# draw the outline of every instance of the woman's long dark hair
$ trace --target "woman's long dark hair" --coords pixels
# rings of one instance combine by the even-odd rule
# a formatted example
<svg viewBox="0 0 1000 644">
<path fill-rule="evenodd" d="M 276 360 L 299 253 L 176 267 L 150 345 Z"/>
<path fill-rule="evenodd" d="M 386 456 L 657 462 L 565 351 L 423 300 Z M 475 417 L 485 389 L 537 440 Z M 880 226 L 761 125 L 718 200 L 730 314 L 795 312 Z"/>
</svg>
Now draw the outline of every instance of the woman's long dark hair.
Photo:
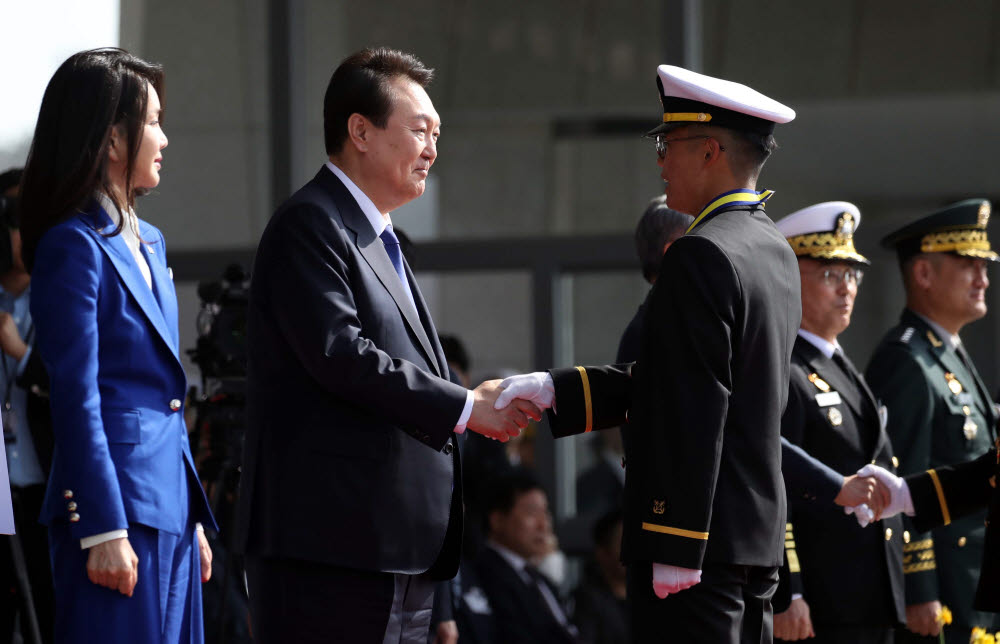
<svg viewBox="0 0 1000 644">
<path fill-rule="evenodd" d="M 132 186 L 132 170 L 141 144 L 148 100 L 147 86 L 152 86 L 163 99 L 163 71 L 160 65 L 147 62 L 121 49 L 105 48 L 85 51 L 73 55 L 62 64 L 51 79 L 44 94 L 35 131 L 21 184 L 20 198 L 22 253 L 25 265 L 30 272 L 33 265 L 35 250 L 43 234 L 50 228 L 85 207 L 96 191 L 104 192 L 114 201 L 120 213 L 133 205 L 138 191 Z M 107 176 L 107 161 L 112 129 L 115 125 L 123 127 L 128 154 L 124 195 L 116 195 Z M 121 232 L 125 218 L 121 216 L 113 235 Z"/>
</svg>

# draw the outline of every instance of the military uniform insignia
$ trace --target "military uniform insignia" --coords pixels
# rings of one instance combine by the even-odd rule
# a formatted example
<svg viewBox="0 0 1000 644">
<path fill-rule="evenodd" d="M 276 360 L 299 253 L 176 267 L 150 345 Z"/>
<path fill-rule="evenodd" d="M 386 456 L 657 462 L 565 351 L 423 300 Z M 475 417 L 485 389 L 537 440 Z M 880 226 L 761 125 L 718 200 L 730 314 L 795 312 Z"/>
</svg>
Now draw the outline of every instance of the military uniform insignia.
<svg viewBox="0 0 1000 644">
<path fill-rule="evenodd" d="M 934 348 L 940 348 L 943 344 L 933 333 L 933 332 L 929 330 L 925 333 L 929 341 Z"/>
<path fill-rule="evenodd" d="M 966 416 L 966 419 L 962 429 L 964 435 L 966 439 L 971 441 L 977 434 L 978 429 L 976 423 L 968 416 Z"/>
<path fill-rule="evenodd" d="M 901 336 L 900 341 L 904 343 L 908 343 L 912 337 L 915 331 L 914 327 L 907 327 Z"/>
<path fill-rule="evenodd" d="M 980 206 L 977 218 L 977 224 L 979 228 L 986 228 L 991 212 L 990 206 L 989 202 L 983 202 Z"/>
<path fill-rule="evenodd" d="M 654 514 L 661 515 L 665 513 L 665 501 L 661 500 L 654 500 L 653 503 L 653 510 L 652 510 Z"/>
<path fill-rule="evenodd" d="M 812 373 L 808 375 L 808 379 L 816 388 L 825 393 L 829 392 L 831 389 L 828 383 L 819 377 L 818 373 Z"/>
<path fill-rule="evenodd" d="M 843 239 L 852 239 L 855 228 L 854 216 L 848 212 L 844 212 L 839 217 L 836 224 L 836 232 L 837 236 Z"/>
<path fill-rule="evenodd" d="M 948 384 L 948 388 L 953 394 L 958 395 L 963 392 L 963 387 L 954 374 L 950 372 L 946 372 L 944 376 Z"/>
<path fill-rule="evenodd" d="M 836 407 L 832 407 L 828 410 L 827 415 L 828 419 L 832 426 L 836 427 L 841 425 L 843 421 L 843 418 L 841 413 Z"/>
</svg>

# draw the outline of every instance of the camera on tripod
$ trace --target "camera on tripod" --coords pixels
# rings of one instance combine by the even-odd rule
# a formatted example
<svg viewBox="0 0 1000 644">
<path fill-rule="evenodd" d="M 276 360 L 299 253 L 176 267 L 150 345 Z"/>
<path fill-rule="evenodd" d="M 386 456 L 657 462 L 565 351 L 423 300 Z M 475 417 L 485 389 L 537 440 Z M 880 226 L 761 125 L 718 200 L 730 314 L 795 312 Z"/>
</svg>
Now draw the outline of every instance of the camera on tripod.
<svg viewBox="0 0 1000 644">
<path fill-rule="evenodd" d="M 197 413 L 196 427 L 192 435 L 192 448 L 200 478 L 209 483 L 210 500 L 214 511 L 219 510 L 219 504 L 235 493 L 240 465 L 245 426 L 246 376 L 247 365 L 246 326 L 249 278 L 242 266 L 234 264 L 227 267 L 221 280 L 199 283 L 198 294 L 202 304 L 197 319 L 199 337 L 195 349 L 187 351 L 202 372 L 202 394 L 195 402 Z"/>
</svg>

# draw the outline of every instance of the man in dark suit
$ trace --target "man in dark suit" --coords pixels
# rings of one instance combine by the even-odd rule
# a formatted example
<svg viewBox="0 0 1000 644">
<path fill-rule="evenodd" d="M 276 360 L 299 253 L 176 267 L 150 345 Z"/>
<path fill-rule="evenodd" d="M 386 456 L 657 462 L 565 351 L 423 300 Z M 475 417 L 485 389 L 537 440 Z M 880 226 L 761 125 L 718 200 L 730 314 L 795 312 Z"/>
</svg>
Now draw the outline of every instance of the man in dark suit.
<svg viewBox="0 0 1000 644">
<path fill-rule="evenodd" d="M 669 208 L 666 204 L 666 195 L 661 195 L 650 201 L 638 223 L 634 235 L 637 254 L 639 258 L 644 279 L 652 286 L 658 278 L 663 255 L 673 242 L 683 235 L 693 220 L 692 216 Z M 639 357 L 643 321 L 647 304 L 644 300 L 623 333 L 618 348 L 616 362 L 620 364 L 636 361 Z"/>
<path fill-rule="evenodd" d="M 546 496 L 539 483 L 524 473 L 515 472 L 498 480 L 486 505 L 487 541 L 475 564 L 476 575 L 491 607 L 496 644 L 519 642 L 574 643 L 578 641 L 578 632 L 571 622 L 555 588 L 534 565 L 548 552 L 552 529 Z"/>
<path fill-rule="evenodd" d="M 906 306 L 897 325 L 887 332 L 871 357 L 866 374 L 868 383 L 889 409 L 889 432 L 900 460 L 899 473 L 907 475 L 973 459 L 993 449 L 998 415 L 993 401 L 959 335 L 964 326 L 987 315 L 988 264 L 1000 259 L 990 246 L 986 232 L 992 206 L 985 199 L 971 199 L 951 205 L 904 226 L 884 238 L 881 244 L 897 253 L 906 293 Z M 972 626 L 983 626 L 992 632 L 1000 628 L 998 617 L 973 610 L 974 595 L 984 551 L 986 513 L 980 512 L 950 522 L 927 533 L 909 524 L 910 542 L 903 547 L 908 631 L 900 631 L 896 641 L 932 642 L 942 627 L 938 618 L 944 605 L 950 608 L 954 623 L 943 628 L 947 642 L 968 642 Z"/>
<path fill-rule="evenodd" d="M 803 318 L 793 350 L 788 404 L 782 417 L 782 436 L 846 476 L 871 462 L 892 470 L 895 459 L 884 427 L 885 411 L 876 401 L 863 378 L 843 352 L 837 338 L 848 327 L 867 259 L 855 250 L 853 236 L 862 218 L 856 206 L 846 202 L 825 202 L 796 212 L 775 223 L 797 256 L 801 280 Z M 886 518 L 865 529 L 833 504 L 818 503 L 789 489 L 789 511 L 786 546 L 791 582 L 797 592 L 788 610 L 775 616 L 775 637 L 788 641 L 814 636 L 815 641 L 839 644 L 891 644 L 895 626 L 905 623 L 902 557 L 904 534 L 900 517 Z"/>
<path fill-rule="evenodd" d="M 771 191 L 756 191 L 757 176 L 774 147 L 774 124 L 791 121 L 795 112 L 747 87 L 665 65 L 658 68 L 657 82 L 663 107 L 663 123 L 652 131 L 670 208 L 698 214 L 688 232 L 665 253 L 660 272 L 671 279 L 659 279 L 650 294 L 639 360 L 632 369 L 614 367 L 557 369 L 540 382 L 528 374 L 522 394 L 538 400 L 535 392 L 547 390 L 558 410 L 549 419 L 557 437 L 622 424 L 628 415 L 635 430 L 628 441 L 623 559 L 628 566 L 633 634 L 645 641 L 723 642 L 771 642 L 771 604 L 783 555 L 785 491 L 781 475 L 780 415 L 786 402 L 791 352 L 801 313 L 798 272 L 793 252 L 763 211 Z"/>
<path fill-rule="evenodd" d="M 275 212 L 260 241 L 254 266 L 248 313 L 248 421 L 236 540 L 246 551 L 251 614 L 256 642 L 424 642 L 427 637 L 435 581 L 453 577 L 458 567 L 462 520 L 460 462 L 454 434 L 468 428 L 502 440 L 518 433 L 539 410 L 524 406 L 501 416 L 493 408 L 498 382 L 485 383 L 472 392 L 448 380 L 448 369 L 430 314 L 393 233 L 389 212 L 420 196 L 437 153 L 440 119 L 425 89 L 433 73 L 411 54 L 376 48 L 351 55 L 333 73 L 324 101 L 325 146 L 330 159 L 318 174 Z"/>
</svg>

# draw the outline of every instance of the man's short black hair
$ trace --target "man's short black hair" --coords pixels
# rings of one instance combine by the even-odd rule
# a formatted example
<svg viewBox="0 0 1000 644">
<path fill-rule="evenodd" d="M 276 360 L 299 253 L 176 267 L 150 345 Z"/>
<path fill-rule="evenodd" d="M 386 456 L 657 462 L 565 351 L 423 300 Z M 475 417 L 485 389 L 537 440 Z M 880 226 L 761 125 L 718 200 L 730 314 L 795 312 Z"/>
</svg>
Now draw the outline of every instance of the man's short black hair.
<svg viewBox="0 0 1000 644">
<path fill-rule="evenodd" d="M 493 480 L 491 490 L 487 496 L 484 511 L 485 530 L 488 535 L 490 531 L 490 517 L 493 513 L 498 511 L 505 514 L 510 512 L 520 497 L 529 492 L 536 490 L 544 490 L 540 482 L 529 473 L 523 470 L 515 470 L 515 471 L 502 475 Z"/>
<path fill-rule="evenodd" d="M 425 88 L 433 79 L 433 70 L 427 67 L 416 57 L 411 54 L 388 48 L 362 49 L 344 60 L 333 73 L 324 97 L 324 138 L 327 155 L 332 155 L 340 152 L 347 137 L 347 121 L 354 112 L 366 116 L 377 128 L 384 128 L 392 111 L 393 99 L 391 84 L 398 77 L 405 76 Z"/>
<path fill-rule="evenodd" d="M 635 243 L 644 278 L 651 283 L 656 279 L 662 259 L 664 246 L 682 236 L 693 221 L 693 216 L 668 208 L 665 195 L 660 195 L 649 202 L 635 230 Z"/>
</svg>

